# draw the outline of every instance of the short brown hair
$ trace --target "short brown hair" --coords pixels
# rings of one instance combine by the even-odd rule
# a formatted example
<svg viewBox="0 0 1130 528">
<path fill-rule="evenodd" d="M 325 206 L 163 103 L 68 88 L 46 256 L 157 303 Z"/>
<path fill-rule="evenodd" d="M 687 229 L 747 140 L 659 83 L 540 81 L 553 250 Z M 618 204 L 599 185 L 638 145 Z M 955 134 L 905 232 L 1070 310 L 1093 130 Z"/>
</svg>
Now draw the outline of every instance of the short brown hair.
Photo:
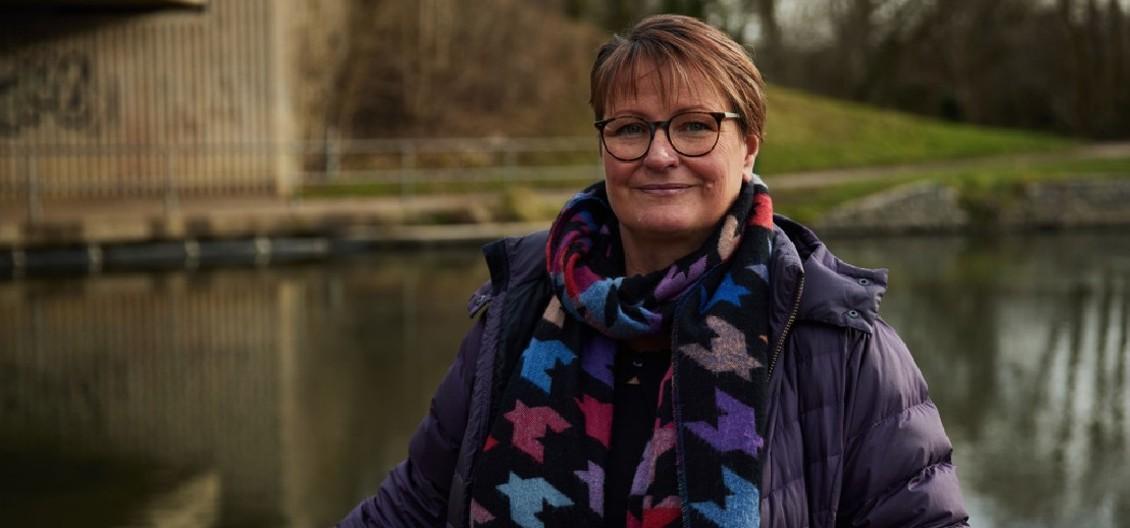
<svg viewBox="0 0 1130 528">
<path fill-rule="evenodd" d="M 596 120 L 605 119 L 604 111 L 609 100 L 619 97 L 632 96 L 636 93 L 636 68 L 642 63 L 652 62 L 656 67 L 661 80 L 659 88 L 665 98 L 676 82 L 687 84 L 692 71 L 711 81 L 722 96 L 728 99 L 733 111 L 742 115 L 742 132 L 762 138 L 766 111 L 763 78 L 744 48 L 723 32 L 697 19 L 679 15 L 655 15 L 643 19 L 625 35 L 616 35 L 599 49 L 592 69 L 590 81 L 590 101 Z M 665 69 L 671 78 L 663 78 Z"/>
</svg>

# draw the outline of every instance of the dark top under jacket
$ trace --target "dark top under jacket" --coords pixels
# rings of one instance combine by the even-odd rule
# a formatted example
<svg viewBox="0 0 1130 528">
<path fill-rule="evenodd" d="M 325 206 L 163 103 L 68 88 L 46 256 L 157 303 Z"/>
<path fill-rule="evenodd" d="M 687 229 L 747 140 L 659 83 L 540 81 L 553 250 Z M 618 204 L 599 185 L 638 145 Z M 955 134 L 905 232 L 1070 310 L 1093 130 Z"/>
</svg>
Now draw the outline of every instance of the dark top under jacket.
<svg viewBox="0 0 1130 528">
<path fill-rule="evenodd" d="M 634 352 L 621 345 L 617 353 L 614 365 L 613 416 L 611 442 L 605 486 L 604 518 L 606 528 L 623 528 L 626 523 L 627 501 L 635 471 L 648 441 L 652 435 L 657 408 L 660 383 L 670 364 L 671 351 Z"/>
</svg>

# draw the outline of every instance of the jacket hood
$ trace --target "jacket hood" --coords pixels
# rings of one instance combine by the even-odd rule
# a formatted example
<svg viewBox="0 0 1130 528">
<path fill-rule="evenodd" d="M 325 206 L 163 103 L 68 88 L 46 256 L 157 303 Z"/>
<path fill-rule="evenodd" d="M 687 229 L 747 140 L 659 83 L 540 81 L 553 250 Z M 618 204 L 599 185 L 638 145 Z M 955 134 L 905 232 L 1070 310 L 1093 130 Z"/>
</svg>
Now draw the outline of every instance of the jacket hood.
<svg viewBox="0 0 1130 528">
<path fill-rule="evenodd" d="M 774 215 L 775 230 L 773 260 L 771 266 L 773 306 L 772 323 L 773 328 L 782 328 L 795 306 L 797 319 L 811 321 L 852 328 L 869 333 L 879 313 L 879 307 L 887 286 L 887 270 L 860 268 L 844 262 L 830 252 L 822 241 L 808 228 L 782 215 Z M 800 292 L 799 304 L 795 297 Z"/>
</svg>

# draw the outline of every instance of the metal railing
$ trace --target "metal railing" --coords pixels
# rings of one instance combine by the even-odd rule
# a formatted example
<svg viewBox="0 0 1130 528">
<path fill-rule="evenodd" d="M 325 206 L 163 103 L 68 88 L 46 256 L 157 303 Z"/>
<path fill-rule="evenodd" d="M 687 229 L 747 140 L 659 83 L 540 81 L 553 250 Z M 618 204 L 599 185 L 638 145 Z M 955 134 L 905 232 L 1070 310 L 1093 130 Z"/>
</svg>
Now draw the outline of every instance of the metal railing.
<svg viewBox="0 0 1130 528">
<path fill-rule="evenodd" d="M 46 202 L 56 199 L 86 200 L 160 199 L 168 213 L 174 213 L 185 197 L 278 196 L 300 199 L 304 196 L 366 194 L 398 195 L 409 198 L 417 194 L 440 192 L 468 192 L 480 188 L 503 188 L 510 185 L 543 186 L 554 183 L 571 187 L 599 178 L 600 171 L 596 140 L 592 137 L 534 138 L 483 138 L 346 140 L 329 138 L 321 141 L 167 144 L 0 144 L 0 204 L 23 204 L 29 222 L 41 220 Z"/>
</svg>

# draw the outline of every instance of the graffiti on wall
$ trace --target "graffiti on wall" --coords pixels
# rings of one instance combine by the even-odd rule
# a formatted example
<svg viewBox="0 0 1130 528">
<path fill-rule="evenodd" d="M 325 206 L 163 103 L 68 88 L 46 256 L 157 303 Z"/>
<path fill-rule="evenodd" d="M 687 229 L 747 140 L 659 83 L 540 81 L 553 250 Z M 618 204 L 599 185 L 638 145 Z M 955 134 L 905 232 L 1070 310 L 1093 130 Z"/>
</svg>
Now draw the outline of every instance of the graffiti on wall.
<svg viewBox="0 0 1130 528">
<path fill-rule="evenodd" d="M 0 59 L 0 136 L 13 136 L 26 129 L 33 128 L 52 120 L 60 127 L 72 130 L 88 130 L 95 126 L 95 95 L 92 62 L 90 56 L 75 51 L 53 54 L 49 53 L 9 60 Z"/>
</svg>

